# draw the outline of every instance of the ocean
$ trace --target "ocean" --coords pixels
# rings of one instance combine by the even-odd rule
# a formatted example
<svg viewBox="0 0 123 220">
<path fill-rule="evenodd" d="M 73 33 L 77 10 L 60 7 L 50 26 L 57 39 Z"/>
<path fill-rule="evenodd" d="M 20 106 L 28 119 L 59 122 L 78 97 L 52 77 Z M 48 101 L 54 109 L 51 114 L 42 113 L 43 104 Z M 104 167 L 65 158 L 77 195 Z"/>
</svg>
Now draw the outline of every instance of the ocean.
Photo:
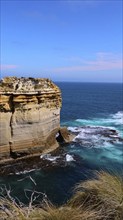
<svg viewBox="0 0 123 220">
<path fill-rule="evenodd" d="M 40 191 L 39 201 L 44 197 L 48 197 L 54 204 L 62 204 L 68 200 L 72 194 L 75 185 L 80 182 L 94 177 L 96 171 L 104 170 L 113 174 L 123 175 L 123 108 L 123 99 L 122 95 L 123 85 L 119 83 L 79 83 L 55 82 L 60 87 L 62 94 L 61 125 L 62 126 L 67 126 L 69 131 L 71 131 L 75 136 L 73 143 L 64 145 L 58 152 L 56 157 L 49 154 L 44 156 L 46 160 L 51 162 L 52 166 L 45 169 L 40 169 L 30 170 L 30 172 L 23 171 L 15 175 L 1 176 L 0 179 L 0 185 L 1 187 L 6 185 L 7 189 L 10 189 L 13 196 L 17 198 L 24 203 L 28 203 L 33 189 L 38 196 Z M 61 158 L 62 162 L 59 162 Z"/>
</svg>

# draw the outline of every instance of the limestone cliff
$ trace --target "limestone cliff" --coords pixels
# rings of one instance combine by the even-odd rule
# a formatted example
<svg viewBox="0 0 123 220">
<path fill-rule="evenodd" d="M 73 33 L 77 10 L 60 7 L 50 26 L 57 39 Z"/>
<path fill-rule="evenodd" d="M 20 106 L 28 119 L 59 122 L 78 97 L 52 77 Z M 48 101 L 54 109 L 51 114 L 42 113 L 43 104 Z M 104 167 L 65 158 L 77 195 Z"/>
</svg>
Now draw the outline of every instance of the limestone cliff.
<svg viewBox="0 0 123 220">
<path fill-rule="evenodd" d="M 48 79 L 34 78 L 25 78 L 7 77 L 0 81 L 0 159 L 11 156 L 12 153 L 20 154 L 24 153 L 31 154 L 37 152 L 41 152 L 55 143 L 55 136 L 59 129 L 60 125 L 60 119 L 61 97 L 61 93 L 59 89 L 52 81 Z"/>
</svg>

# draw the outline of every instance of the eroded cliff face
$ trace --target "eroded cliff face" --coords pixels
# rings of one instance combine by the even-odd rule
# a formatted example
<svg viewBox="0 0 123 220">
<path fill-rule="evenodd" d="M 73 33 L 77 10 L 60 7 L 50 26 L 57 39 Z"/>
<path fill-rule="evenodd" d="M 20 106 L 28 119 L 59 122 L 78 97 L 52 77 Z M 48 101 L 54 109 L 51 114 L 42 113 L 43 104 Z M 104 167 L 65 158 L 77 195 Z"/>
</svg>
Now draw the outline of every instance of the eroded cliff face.
<svg viewBox="0 0 123 220">
<path fill-rule="evenodd" d="M 55 136 L 59 129 L 60 125 L 60 119 L 61 97 L 61 93 L 59 89 L 51 80 L 47 79 L 21 78 L 11 77 L 7 77 L 0 81 L 0 159 L 4 158 L 9 157 L 14 153 L 20 154 L 25 153 L 32 154 L 36 152 L 43 152 L 46 148 L 51 147 L 52 144 L 56 144 L 55 140 Z"/>
</svg>

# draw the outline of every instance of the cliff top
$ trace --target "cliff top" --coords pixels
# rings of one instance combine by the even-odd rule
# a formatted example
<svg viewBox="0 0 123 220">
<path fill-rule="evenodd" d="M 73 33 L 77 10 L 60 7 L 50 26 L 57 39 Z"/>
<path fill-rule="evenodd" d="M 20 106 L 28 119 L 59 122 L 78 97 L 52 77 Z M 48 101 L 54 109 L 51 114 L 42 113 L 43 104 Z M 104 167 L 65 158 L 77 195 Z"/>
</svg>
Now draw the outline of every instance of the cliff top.
<svg viewBox="0 0 123 220">
<path fill-rule="evenodd" d="M 54 91 L 58 92 L 60 91 L 58 87 L 49 79 L 45 78 L 30 78 L 32 77 L 27 78 L 23 77 L 19 78 L 15 77 L 6 77 L 1 80 L 0 81 L 0 94 L 9 93 L 7 94 L 11 93 L 13 94 L 18 93 L 16 94 L 20 93 L 25 94 L 23 93 L 28 93 L 30 94 L 35 93 L 50 92 L 56 90 Z"/>
</svg>

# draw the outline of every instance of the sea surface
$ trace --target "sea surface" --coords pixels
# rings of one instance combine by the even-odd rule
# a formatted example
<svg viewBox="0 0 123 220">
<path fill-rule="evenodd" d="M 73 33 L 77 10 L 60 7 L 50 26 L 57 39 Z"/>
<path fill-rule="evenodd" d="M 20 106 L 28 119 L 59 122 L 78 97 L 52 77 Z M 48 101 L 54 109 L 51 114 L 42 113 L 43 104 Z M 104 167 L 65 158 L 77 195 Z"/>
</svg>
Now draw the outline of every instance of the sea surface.
<svg viewBox="0 0 123 220">
<path fill-rule="evenodd" d="M 72 195 L 74 186 L 81 181 L 94 177 L 96 171 L 104 170 L 113 174 L 123 175 L 123 103 L 123 99 L 122 95 L 123 85 L 116 83 L 71 83 L 57 82 L 56 84 L 59 86 L 62 92 L 62 101 L 63 101 L 61 113 L 61 126 L 67 126 L 69 131 L 71 131 L 75 136 L 72 143 L 64 146 L 63 145 L 61 150 L 54 156 L 50 154 L 44 156 L 45 161 L 50 161 L 51 165 L 50 168 L 42 169 L 35 169 L 28 171 L 24 170 L 13 175 L 3 176 L 0 177 L 0 186 L 11 190 L 12 195 L 21 201 L 27 203 L 29 201 L 32 191 L 35 190 L 39 200 L 45 197 L 47 197 L 56 204 L 62 204 Z M 38 191 L 41 192 L 39 197 Z"/>
</svg>

